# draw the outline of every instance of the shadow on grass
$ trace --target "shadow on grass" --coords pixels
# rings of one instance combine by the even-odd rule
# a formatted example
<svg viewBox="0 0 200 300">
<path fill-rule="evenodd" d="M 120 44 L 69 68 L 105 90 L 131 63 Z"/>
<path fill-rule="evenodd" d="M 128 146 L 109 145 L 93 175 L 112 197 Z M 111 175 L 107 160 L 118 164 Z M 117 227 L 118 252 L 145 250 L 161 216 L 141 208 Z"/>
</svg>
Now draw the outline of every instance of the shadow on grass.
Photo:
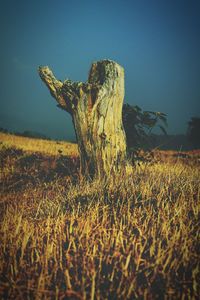
<svg viewBox="0 0 200 300">
<path fill-rule="evenodd" d="M 49 183 L 60 178 L 61 180 L 67 177 L 71 177 L 71 180 L 77 180 L 78 176 L 79 176 L 80 162 L 78 157 L 65 156 L 61 155 L 57 156 L 50 156 L 44 155 L 40 153 L 25 153 L 21 150 L 10 148 L 1 151 L 1 159 L 2 181 L 0 184 L 0 188 L 4 191 L 9 191 L 13 190 L 18 192 L 29 185 L 33 187 L 41 183 Z"/>
</svg>

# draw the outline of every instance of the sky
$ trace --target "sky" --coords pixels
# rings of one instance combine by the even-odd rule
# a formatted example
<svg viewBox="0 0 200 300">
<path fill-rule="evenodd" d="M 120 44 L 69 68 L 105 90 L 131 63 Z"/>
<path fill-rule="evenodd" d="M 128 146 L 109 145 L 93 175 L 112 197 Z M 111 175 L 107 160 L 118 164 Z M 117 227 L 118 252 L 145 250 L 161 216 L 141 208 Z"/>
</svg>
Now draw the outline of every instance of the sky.
<svg viewBox="0 0 200 300">
<path fill-rule="evenodd" d="M 99 0 L 76 0 L 60 0 L 54 1 L 48 0 L 2 0 L 0 8 L 1 35 L 0 60 L 1 65 L 0 114 L 0 127 L 15 131 L 31 130 L 45 134 L 50 137 L 69 140 L 74 138 L 74 133 L 70 115 L 58 108 L 55 101 L 38 75 L 38 66 L 47 65 L 51 68 L 57 78 L 63 80 L 68 78 L 74 81 L 87 81 L 88 73 L 92 62 L 104 59 L 111 59 L 123 66 L 125 70 L 125 102 L 134 105 L 140 106 L 143 110 L 158 111 L 166 113 L 168 117 L 168 134 L 186 133 L 188 119 L 194 116 L 200 116 L 200 0 L 194 0 L 156 0 Z"/>
</svg>

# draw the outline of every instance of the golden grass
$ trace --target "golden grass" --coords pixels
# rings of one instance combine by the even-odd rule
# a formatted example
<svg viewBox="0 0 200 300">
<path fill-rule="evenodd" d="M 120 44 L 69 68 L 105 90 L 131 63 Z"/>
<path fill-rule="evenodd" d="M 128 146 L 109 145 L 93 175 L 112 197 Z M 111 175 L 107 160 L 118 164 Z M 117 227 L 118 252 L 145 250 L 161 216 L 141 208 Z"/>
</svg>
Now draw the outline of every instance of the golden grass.
<svg viewBox="0 0 200 300">
<path fill-rule="evenodd" d="M 28 139 L 1 135 L 3 142 L 1 146 L 1 178 L 0 227 L 0 294 L 2 299 L 197 299 L 200 294 L 199 272 L 200 253 L 199 226 L 200 208 L 199 204 L 200 184 L 199 152 L 189 153 L 187 157 L 179 157 L 176 153 L 156 152 L 153 161 L 135 166 L 131 175 L 117 174 L 107 182 L 94 181 L 90 182 L 81 177 L 76 157 L 75 147 L 67 152 L 66 143 L 62 142 L 63 150 L 62 155 L 58 150 L 56 142 Z"/>
<path fill-rule="evenodd" d="M 17 148 L 25 151 L 34 152 L 39 152 L 50 155 L 59 155 L 57 154 L 61 153 L 64 155 L 76 156 L 78 155 L 78 151 L 77 144 L 69 143 L 70 142 L 56 141 L 46 140 L 29 138 L 27 137 L 23 137 L 10 134 L 0 133 L 0 140 L 5 146 Z"/>
</svg>

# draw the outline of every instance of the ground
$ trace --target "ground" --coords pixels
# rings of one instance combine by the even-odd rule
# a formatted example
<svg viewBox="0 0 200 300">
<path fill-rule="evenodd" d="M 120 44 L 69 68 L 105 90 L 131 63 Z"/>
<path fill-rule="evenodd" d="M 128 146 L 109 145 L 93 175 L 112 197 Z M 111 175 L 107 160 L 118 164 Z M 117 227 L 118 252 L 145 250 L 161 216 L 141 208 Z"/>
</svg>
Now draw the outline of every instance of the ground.
<svg viewBox="0 0 200 300">
<path fill-rule="evenodd" d="M 98 180 L 88 181 L 80 175 L 77 145 L 64 142 L 31 139 L 0 133 L 1 172 L 0 233 L 0 298 L 5 299 L 198 299 L 200 292 L 199 278 L 200 246 L 199 232 L 200 208 L 199 202 L 200 188 L 200 151 L 183 152 L 165 151 L 154 151 L 151 157 L 135 165 L 129 174 L 115 174 L 106 183 Z"/>
</svg>

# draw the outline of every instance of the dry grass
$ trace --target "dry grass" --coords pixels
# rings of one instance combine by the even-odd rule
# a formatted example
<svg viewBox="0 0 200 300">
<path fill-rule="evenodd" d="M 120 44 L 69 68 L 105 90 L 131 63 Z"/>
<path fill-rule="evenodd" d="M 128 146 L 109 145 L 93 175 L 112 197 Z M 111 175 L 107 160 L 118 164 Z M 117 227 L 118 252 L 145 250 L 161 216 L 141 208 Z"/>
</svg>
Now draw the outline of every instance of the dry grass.
<svg viewBox="0 0 200 300">
<path fill-rule="evenodd" d="M 73 156 L 77 156 L 78 154 L 78 149 L 76 144 L 67 142 L 59 141 L 55 141 L 38 139 L 34 139 L 10 134 L 0 133 L 0 141 L 4 144 L 2 145 L 6 146 L 10 148 L 13 147 L 18 149 L 22 149 L 23 151 L 32 152 L 38 152 L 49 155 L 57 155 L 60 153 L 64 154 L 62 155 Z"/>
<path fill-rule="evenodd" d="M 200 214 L 199 198 L 200 190 L 200 173 L 199 162 L 200 152 L 189 153 L 185 156 L 176 153 L 156 152 L 153 161 L 135 166 L 131 175 L 117 174 L 107 182 L 87 181 L 80 176 L 76 147 L 67 143 L 48 142 L 10 136 L 2 134 L 1 155 L 0 249 L 0 295 L 2 299 L 198 299 L 200 292 L 199 280 L 200 276 L 199 266 L 200 256 L 199 224 Z M 61 146 L 63 150 L 58 152 Z"/>
</svg>

